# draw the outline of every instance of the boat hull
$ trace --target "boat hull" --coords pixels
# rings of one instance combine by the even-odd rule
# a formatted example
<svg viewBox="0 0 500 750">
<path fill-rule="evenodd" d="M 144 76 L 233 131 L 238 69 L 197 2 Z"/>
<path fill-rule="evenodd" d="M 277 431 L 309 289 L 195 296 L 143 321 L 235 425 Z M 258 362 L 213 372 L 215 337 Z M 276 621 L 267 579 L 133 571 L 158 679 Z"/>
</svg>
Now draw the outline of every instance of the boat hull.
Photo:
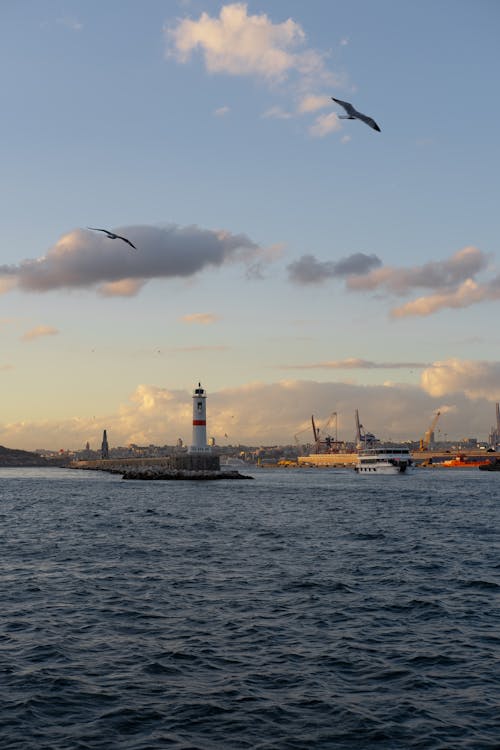
<svg viewBox="0 0 500 750">
<path fill-rule="evenodd" d="M 412 466 L 412 460 L 408 448 L 394 448 L 378 447 L 362 450 L 359 452 L 355 470 L 359 475 L 369 474 L 392 475 L 406 473 Z"/>
<path fill-rule="evenodd" d="M 481 465 L 478 467 L 480 470 L 487 471 L 500 471 L 500 459 L 496 459 L 495 461 L 489 462 L 486 464 Z"/>
<path fill-rule="evenodd" d="M 355 471 L 360 474 L 390 474 L 388 475 L 405 473 L 408 471 L 409 467 L 405 465 L 401 465 L 397 466 L 390 464 L 379 464 L 376 466 L 364 466 L 360 465 L 355 467 Z"/>
</svg>

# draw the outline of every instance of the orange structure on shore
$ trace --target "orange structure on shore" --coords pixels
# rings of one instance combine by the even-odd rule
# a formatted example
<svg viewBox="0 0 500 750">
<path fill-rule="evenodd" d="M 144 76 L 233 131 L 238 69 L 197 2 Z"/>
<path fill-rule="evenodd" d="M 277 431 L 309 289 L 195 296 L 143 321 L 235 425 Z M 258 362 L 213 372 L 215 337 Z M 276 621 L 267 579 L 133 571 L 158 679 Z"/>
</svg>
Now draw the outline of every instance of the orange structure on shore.
<svg viewBox="0 0 500 750">
<path fill-rule="evenodd" d="M 439 465 L 443 467 L 460 468 L 473 468 L 489 464 L 492 461 L 489 459 L 467 459 L 465 454 L 459 453 L 455 458 L 444 461 Z"/>
</svg>

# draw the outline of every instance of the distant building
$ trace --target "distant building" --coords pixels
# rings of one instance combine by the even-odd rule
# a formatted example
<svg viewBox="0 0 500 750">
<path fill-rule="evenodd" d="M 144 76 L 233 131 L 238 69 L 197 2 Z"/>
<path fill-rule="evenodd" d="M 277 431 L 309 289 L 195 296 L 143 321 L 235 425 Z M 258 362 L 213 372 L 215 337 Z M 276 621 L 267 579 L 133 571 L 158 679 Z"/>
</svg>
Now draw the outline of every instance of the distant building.
<svg viewBox="0 0 500 750">
<path fill-rule="evenodd" d="M 103 432 L 103 436 L 101 448 L 101 459 L 108 459 L 109 457 L 109 447 L 107 437 L 107 433 L 106 428 Z"/>
<path fill-rule="evenodd" d="M 460 442 L 461 447 L 465 449 L 473 449 L 477 448 L 477 444 L 478 444 L 477 438 L 473 437 L 468 437 L 470 438 L 463 438 Z"/>
</svg>

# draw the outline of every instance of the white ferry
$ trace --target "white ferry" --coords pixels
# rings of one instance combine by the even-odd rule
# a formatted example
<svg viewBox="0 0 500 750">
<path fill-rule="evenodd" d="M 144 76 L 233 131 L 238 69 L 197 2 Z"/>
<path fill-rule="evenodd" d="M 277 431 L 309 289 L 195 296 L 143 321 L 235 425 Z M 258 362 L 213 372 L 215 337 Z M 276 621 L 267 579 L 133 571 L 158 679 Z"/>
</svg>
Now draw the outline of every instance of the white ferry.
<svg viewBox="0 0 500 750">
<path fill-rule="evenodd" d="M 230 457 L 220 457 L 220 467 L 221 471 L 233 471 L 248 468 L 248 463 L 236 457 L 228 456 Z"/>
<path fill-rule="evenodd" d="M 410 452 L 408 448 L 389 448 L 376 447 L 372 448 L 361 449 L 358 453 L 358 459 L 355 466 L 355 471 L 361 474 L 369 473 L 386 474 L 394 474 L 403 473 L 412 467 L 413 463 Z"/>
</svg>

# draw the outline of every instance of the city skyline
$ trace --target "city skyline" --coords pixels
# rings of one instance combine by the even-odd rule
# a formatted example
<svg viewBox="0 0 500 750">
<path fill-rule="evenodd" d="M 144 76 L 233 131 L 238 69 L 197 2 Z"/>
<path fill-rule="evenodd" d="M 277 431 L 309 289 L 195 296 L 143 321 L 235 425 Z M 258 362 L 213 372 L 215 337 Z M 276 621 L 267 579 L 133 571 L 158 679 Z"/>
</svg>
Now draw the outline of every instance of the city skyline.
<svg viewBox="0 0 500 750">
<path fill-rule="evenodd" d="M 352 440 L 356 407 L 366 428 L 385 440 L 420 439 L 438 409 L 442 437 L 487 439 L 500 395 L 500 365 L 495 321 L 500 300 L 496 206 L 500 174 L 495 91 L 499 60 L 496 39 L 500 8 L 490 1 L 402 4 L 394 0 L 302 4 L 269 2 L 226 3 L 196 0 L 94 3 L 44 0 L 40 3 L 9 4 L 0 9 L 5 117 L 2 124 L 4 169 L 0 317 L 2 406 L 0 444 L 15 448 L 74 448 L 99 443 L 106 428 L 115 444 L 174 444 L 180 436 L 189 443 L 192 390 L 199 380 L 208 393 L 208 432 L 221 444 L 288 444 L 309 425 L 311 413 L 323 424 L 333 411 L 340 415 L 339 438 Z M 357 120 L 343 120 L 333 95 L 375 118 L 380 134 Z M 86 227 L 105 228 L 129 239 L 136 249 Z"/>
</svg>

